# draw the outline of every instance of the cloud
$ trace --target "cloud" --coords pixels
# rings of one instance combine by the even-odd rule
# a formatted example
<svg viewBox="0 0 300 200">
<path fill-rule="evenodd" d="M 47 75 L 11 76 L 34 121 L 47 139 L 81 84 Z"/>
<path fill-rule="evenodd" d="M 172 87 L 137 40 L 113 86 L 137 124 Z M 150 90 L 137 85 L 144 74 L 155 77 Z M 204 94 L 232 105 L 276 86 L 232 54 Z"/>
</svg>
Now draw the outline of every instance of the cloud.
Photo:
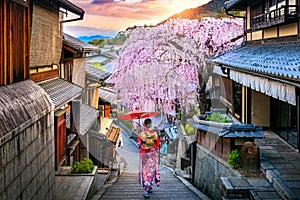
<svg viewBox="0 0 300 200">
<path fill-rule="evenodd" d="M 84 9 L 88 14 L 105 16 L 125 18 L 129 18 L 141 20 L 141 19 L 146 20 L 151 20 L 156 17 L 160 17 L 163 15 L 165 16 L 168 11 L 167 6 L 169 0 L 149 0 L 145 1 L 137 0 L 95 0 L 88 4 L 89 5 L 84 5 Z M 80 5 L 80 2 L 77 3 Z"/>
<path fill-rule="evenodd" d="M 103 33 L 117 32 L 117 31 L 124 30 L 135 25 L 154 25 L 185 9 L 198 6 L 209 1 L 210 0 L 69 0 L 74 4 L 84 9 L 85 13 L 84 20 L 63 24 L 69 27 L 65 29 L 73 32 L 73 35 L 89 35 Z M 89 34 L 85 34 L 86 31 Z"/>
<path fill-rule="evenodd" d="M 95 0 L 90 4 L 101 4 L 112 3 L 115 1 L 113 0 Z"/>
</svg>

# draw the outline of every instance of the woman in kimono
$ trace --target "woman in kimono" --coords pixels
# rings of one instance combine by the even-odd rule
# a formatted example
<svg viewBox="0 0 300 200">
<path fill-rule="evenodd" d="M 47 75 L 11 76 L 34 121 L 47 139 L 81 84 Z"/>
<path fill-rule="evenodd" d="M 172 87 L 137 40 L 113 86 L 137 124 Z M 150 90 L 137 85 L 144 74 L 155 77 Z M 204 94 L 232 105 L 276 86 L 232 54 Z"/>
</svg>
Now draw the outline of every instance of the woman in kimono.
<svg viewBox="0 0 300 200">
<path fill-rule="evenodd" d="M 140 184 L 144 187 L 144 192 L 143 196 L 146 198 L 149 198 L 152 191 L 152 187 L 155 182 L 158 187 L 160 184 L 160 177 L 159 172 L 158 161 L 157 150 L 159 150 L 160 142 L 159 136 L 158 136 L 157 132 L 151 129 L 150 128 L 152 123 L 151 119 L 147 118 L 144 122 L 145 129 L 138 135 L 137 142 L 139 146 L 140 157 L 139 174 L 139 180 Z"/>
</svg>

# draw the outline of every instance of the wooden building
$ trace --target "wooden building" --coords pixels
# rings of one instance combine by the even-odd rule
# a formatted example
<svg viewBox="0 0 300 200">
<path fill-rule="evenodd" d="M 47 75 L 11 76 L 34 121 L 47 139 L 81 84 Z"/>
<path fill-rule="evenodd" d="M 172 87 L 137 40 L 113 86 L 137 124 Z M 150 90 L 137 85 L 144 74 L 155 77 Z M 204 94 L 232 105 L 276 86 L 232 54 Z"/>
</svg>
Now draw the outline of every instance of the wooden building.
<svg viewBox="0 0 300 200">
<path fill-rule="evenodd" d="M 243 17 L 245 21 L 245 39 L 244 43 L 241 47 L 231 51 L 213 59 L 215 63 L 214 72 L 218 75 L 215 81 L 215 87 L 221 88 L 220 99 L 229 112 L 238 119 L 242 123 L 251 123 L 272 131 L 278 135 L 297 151 L 299 151 L 300 145 L 300 75 L 299 67 L 300 57 L 300 22 L 299 18 L 300 8 L 300 2 L 295 0 L 274 0 L 256 1 L 231 0 L 226 2 L 225 9 L 228 14 L 239 17 Z"/>
<path fill-rule="evenodd" d="M 86 86 L 85 99 L 86 102 L 93 107 L 100 110 L 101 112 L 101 116 L 103 116 L 101 107 L 99 107 L 100 102 L 99 99 L 99 95 L 100 89 L 105 87 L 106 85 L 105 81 L 111 76 L 111 74 L 93 66 L 92 65 L 87 63 L 86 66 L 86 77 L 85 82 Z M 108 117 L 110 116 L 105 116 Z"/>
<path fill-rule="evenodd" d="M 111 113 L 116 112 L 117 108 L 117 94 L 115 91 L 108 88 L 99 88 L 99 106 L 98 104 L 99 109 L 101 112 L 101 116 L 109 118 L 111 117 Z"/>
<path fill-rule="evenodd" d="M 61 59 L 61 67 L 60 71 L 61 77 L 67 80 L 83 87 L 85 87 L 85 80 L 86 82 L 85 76 L 82 76 L 82 74 L 85 74 L 86 66 L 86 60 L 93 57 L 98 56 L 100 53 L 100 49 L 97 47 L 88 43 L 86 43 L 72 36 L 65 33 L 63 35 L 63 43 Z"/>
<path fill-rule="evenodd" d="M 62 41 L 60 33 L 62 18 L 62 10 L 67 10 L 78 15 L 82 19 L 84 13 L 83 10 L 66 0 L 2 0 L 0 4 L 0 111 L 0 151 L 2 152 L 0 156 L 1 163 L 0 168 L 0 195 L 1 199 L 54 199 L 54 194 L 53 190 L 54 184 L 55 149 L 54 148 L 55 140 L 54 132 L 55 128 L 54 121 L 54 112 L 55 106 L 47 93 L 37 84 L 33 81 L 39 81 L 54 77 L 58 74 L 57 69 L 60 58 Z"/>
</svg>

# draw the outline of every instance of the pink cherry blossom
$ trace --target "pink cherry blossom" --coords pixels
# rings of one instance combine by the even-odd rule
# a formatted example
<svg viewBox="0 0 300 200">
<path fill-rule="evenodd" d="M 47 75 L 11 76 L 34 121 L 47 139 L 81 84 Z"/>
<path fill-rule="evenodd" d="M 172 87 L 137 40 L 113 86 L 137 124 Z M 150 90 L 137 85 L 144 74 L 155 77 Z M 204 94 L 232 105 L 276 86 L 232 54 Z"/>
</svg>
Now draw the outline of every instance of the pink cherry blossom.
<svg viewBox="0 0 300 200">
<path fill-rule="evenodd" d="M 169 20 L 164 24 L 154 27 L 140 27 L 133 29 L 114 63 L 113 82 L 121 100 L 130 108 L 137 105 L 140 109 L 159 110 L 165 112 L 169 112 L 176 98 L 182 105 L 189 102 L 199 94 L 199 88 L 204 87 L 212 67 L 209 61 L 210 58 L 225 52 L 233 48 L 241 43 L 242 39 L 234 40 L 239 36 L 243 36 L 243 21 L 239 19 L 224 18 L 220 19 L 210 18 L 204 18 L 201 20 L 193 20 L 181 19 Z"/>
</svg>

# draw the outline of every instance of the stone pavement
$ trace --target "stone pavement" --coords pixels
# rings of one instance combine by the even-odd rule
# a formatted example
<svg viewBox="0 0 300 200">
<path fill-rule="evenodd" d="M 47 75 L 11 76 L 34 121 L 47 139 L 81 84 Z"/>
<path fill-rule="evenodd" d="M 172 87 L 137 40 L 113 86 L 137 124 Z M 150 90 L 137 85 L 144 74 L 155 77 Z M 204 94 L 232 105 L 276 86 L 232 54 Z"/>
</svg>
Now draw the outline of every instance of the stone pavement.
<svg viewBox="0 0 300 200">
<path fill-rule="evenodd" d="M 104 185 L 104 189 L 97 193 L 91 200 L 104 199 L 131 199 L 129 200 L 138 199 L 144 199 L 143 195 L 143 190 L 142 186 L 138 182 L 138 175 L 139 155 L 137 147 L 134 144 L 122 129 L 123 144 L 124 142 L 123 148 L 119 152 L 121 160 L 124 164 L 124 172 L 114 180 L 112 180 L 116 182 Z M 161 183 L 160 187 L 154 186 L 150 199 L 210 199 L 194 187 L 188 182 L 180 177 L 176 177 L 172 169 L 165 166 L 160 166 L 161 179 Z"/>
<path fill-rule="evenodd" d="M 273 133 L 265 131 L 265 139 L 256 139 L 255 142 L 260 148 L 261 164 L 261 169 L 264 176 L 256 177 L 222 177 L 222 181 L 224 185 L 224 190 L 226 193 L 226 199 L 242 199 L 240 198 L 248 199 L 249 193 L 250 192 L 251 199 L 260 200 L 278 200 L 282 199 L 287 200 L 300 200 L 300 154 L 292 149 L 277 136 Z"/>
<path fill-rule="evenodd" d="M 277 136 L 273 133 L 266 131 L 264 131 L 266 138 L 262 139 L 256 140 L 256 144 L 260 147 L 261 157 L 261 167 L 268 181 L 270 182 L 282 199 L 300 199 L 300 153 L 295 151 L 286 144 Z"/>
</svg>

